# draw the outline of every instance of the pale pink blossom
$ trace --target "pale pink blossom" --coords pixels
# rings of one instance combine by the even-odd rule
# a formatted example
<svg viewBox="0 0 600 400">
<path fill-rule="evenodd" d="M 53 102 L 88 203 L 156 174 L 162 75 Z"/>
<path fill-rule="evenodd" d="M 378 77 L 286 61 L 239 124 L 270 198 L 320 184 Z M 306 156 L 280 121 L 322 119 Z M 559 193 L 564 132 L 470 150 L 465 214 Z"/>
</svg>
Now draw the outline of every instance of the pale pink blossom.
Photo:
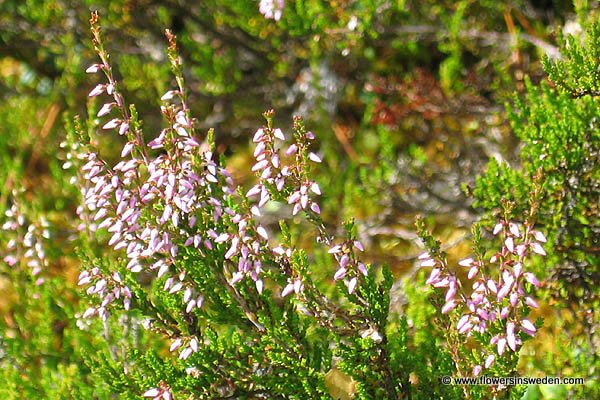
<svg viewBox="0 0 600 400">
<path fill-rule="evenodd" d="M 531 245 L 532 250 L 536 253 L 541 255 L 545 257 L 546 253 L 542 246 L 538 243 L 536 242 L 532 242 Z"/>
<path fill-rule="evenodd" d="M 87 68 L 85 72 L 88 73 L 92 74 L 98 72 L 102 67 L 102 65 L 100 64 L 92 64 Z"/>
<path fill-rule="evenodd" d="M 284 0 L 260 0 L 259 5 L 259 11 L 264 17 L 268 19 L 272 19 L 276 21 L 279 21 L 282 15 L 283 10 L 285 6 Z"/>
<path fill-rule="evenodd" d="M 321 163 L 322 161 L 321 157 L 320 157 L 314 153 L 310 152 L 312 153 L 309 153 L 308 158 L 312 161 L 316 163 Z"/>
<path fill-rule="evenodd" d="M 106 89 L 106 85 L 104 84 L 99 84 L 87 95 L 90 97 L 94 97 L 99 95 L 103 93 Z"/>
</svg>

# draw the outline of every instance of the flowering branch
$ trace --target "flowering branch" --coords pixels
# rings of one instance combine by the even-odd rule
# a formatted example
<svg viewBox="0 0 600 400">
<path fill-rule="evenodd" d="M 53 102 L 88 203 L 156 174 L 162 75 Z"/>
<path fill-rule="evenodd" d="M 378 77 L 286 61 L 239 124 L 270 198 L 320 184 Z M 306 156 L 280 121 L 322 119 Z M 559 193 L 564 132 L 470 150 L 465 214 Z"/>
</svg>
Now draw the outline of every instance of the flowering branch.
<svg viewBox="0 0 600 400">
<path fill-rule="evenodd" d="M 538 305 L 532 294 L 532 289 L 541 285 L 533 273 L 525 270 L 528 259 L 534 254 L 543 256 L 547 254 L 541 245 L 547 241 L 541 232 L 533 229 L 533 220 L 536 214 L 540 187 L 539 181 L 532 195 L 532 204 L 528 217 L 522 224 L 509 220 L 510 204 L 505 203 L 505 218 L 495 225 L 492 233 L 500 238 L 502 244 L 500 250 L 492 254 L 487 263 L 484 250 L 480 244 L 481 233 L 477 225 L 473 230 L 475 256 L 461 260 L 457 265 L 467 269 L 466 278 L 461 270 L 450 267 L 444 252 L 440 251 L 440 245 L 425 230 L 423 220 L 417 220 L 417 227 L 421 237 L 428 250 L 419 256 L 421 267 L 432 268 L 426 283 L 436 289 L 445 291 L 440 302 L 440 318 L 451 332 L 447 336 L 457 371 L 463 376 L 471 374 L 477 377 L 484 369 L 488 369 L 503 356 L 514 369 L 515 358 L 506 352 L 507 349 L 516 353 L 526 337 L 534 337 L 538 327 L 526 317 L 532 307 L 537 309 Z M 465 345 L 465 339 L 474 339 L 480 351 L 474 356 L 468 351 L 460 351 Z M 473 366 L 467 373 L 466 366 Z"/>
<path fill-rule="evenodd" d="M 46 241 L 50 239 L 49 223 L 43 215 L 38 222 L 28 221 L 26 212 L 19 198 L 19 194 L 15 191 L 13 194 L 13 202 L 11 206 L 5 213 L 5 221 L 2 225 L 1 229 L 8 237 L 8 239 L 2 259 L 12 271 L 20 271 L 20 262 L 24 262 L 32 277 L 35 278 L 35 284 L 39 286 L 44 282 L 44 274 L 48 273 L 48 262 L 46 252 Z"/>
<path fill-rule="evenodd" d="M 82 318 L 99 317 L 106 322 L 115 310 L 137 309 L 152 319 L 146 326 L 170 339 L 169 349 L 187 369 L 209 353 L 213 340 L 208 339 L 217 325 L 231 325 L 244 332 L 258 352 L 262 346 L 269 348 L 254 356 L 298 374 L 298 360 L 310 360 L 315 347 L 306 345 L 302 326 L 316 322 L 339 348 L 335 352 L 355 354 L 345 340 L 371 340 L 370 350 L 379 362 L 369 374 L 386 380 L 385 390 L 391 399 L 397 397 L 393 375 L 388 366 L 386 328 L 388 306 L 382 293 L 391 287 L 391 276 L 386 276 L 386 290 L 380 287 L 358 255 L 365 248 L 356 238 L 353 223 L 346 223 L 346 238 L 340 241 L 328 232 L 320 215 L 321 211 L 317 198 L 322 194 L 319 184 L 311 178 L 311 166 L 322 162 L 321 156 L 310 150 L 315 134 L 306 130 L 300 118 L 294 119 L 292 144 L 287 144 L 282 130 L 273 126 L 273 110 L 264 114 L 267 124 L 253 135 L 256 183 L 244 194 L 214 155 L 213 132 L 209 131 L 204 140 L 209 147 L 201 146 L 190 111 L 174 35 L 167 30 L 168 56 L 178 86 L 162 95 L 161 112 L 167 126 L 151 140 L 145 143 L 134 105 L 127 107 L 112 73 L 108 55 L 103 48 L 97 14 L 93 13 L 91 20 L 94 45 L 101 62 L 88 67 L 88 73 L 103 72 L 107 82 L 99 84 L 90 93 L 91 98 L 107 95 L 111 98 L 96 115 L 101 118 L 117 110 L 120 115 L 101 125 L 103 131 L 115 131 L 128 139 L 121 151 L 121 159 L 113 167 L 87 143 L 70 143 L 69 167 L 75 165 L 83 202 L 79 210 L 82 227 L 125 259 L 115 263 L 95 262 L 80 273 L 78 282 L 95 301 L 82 314 Z M 335 303 L 319 289 L 310 274 L 309 262 L 304 251 L 295 246 L 286 226 L 299 218 L 305 219 L 317 229 L 316 241 L 338 270 L 331 276 L 354 307 Z M 273 202 L 288 203 L 290 213 L 276 231 L 262 224 L 262 216 Z M 164 379 L 142 393 L 145 398 L 169 399 L 177 390 L 173 382 Z M 321 371 L 306 369 L 302 379 L 322 379 Z M 321 395 L 324 389 L 321 382 L 309 390 L 309 397 Z M 370 364 L 370 352 L 356 357 Z M 274 304 L 273 291 L 277 292 L 282 305 Z M 225 377 L 228 366 L 225 362 L 218 367 Z M 243 390 L 254 390 L 252 384 Z"/>
</svg>

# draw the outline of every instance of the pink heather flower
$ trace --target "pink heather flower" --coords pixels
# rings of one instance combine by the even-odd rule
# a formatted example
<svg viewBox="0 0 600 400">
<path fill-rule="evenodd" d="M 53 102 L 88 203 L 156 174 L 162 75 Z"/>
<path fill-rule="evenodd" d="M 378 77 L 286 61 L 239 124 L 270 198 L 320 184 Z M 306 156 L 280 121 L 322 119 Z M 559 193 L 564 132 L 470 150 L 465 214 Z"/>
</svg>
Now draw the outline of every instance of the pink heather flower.
<svg viewBox="0 0 600 400">
<path fill-rule="evenodd" d="M 541 285 L 539 281 L 535 276 L 533 273 L 527 272 L 522 275 L 525 277 L 526 281 L 537 287 L 540 287 Z"/>
<path fill-rule="evenodd" d="M 102 126 L 102 129 L 107 130 L 113 129 L 120 125 L 121 121 L 120 119 L 116 118 L 109 121 Z"/>
<path fill-rule="evenodd" d="M 330 254 L 335 254 L 339 253 L 342 249 L 340 245 L 336 245 L 332 247 L 328 250 L 329 255 Z"/>
<path fill-rule="evenodd" d="M 302 282 L 300 279 L 296 279 L 293 283 L 294 292 L 297 294 L 299 294 L 301 290 L 302 292 L 303 286 Z"/>
<path fill-rule="evenodd" d="M 195 337 L 191 339 L 189 343 L 191 349 L 195 352 L 199 351 L 198 350 L 198 341 Z"/>
<path fill-rule="evenodd" d="M 320 195 L 322 194 L 319 186 L 316 182 L 313 182 L 310 188 L 312 192 L 318 195 Z"/>
<path fill-rule="evenodd" d="M 481 373 L 482 369 L 481 365 L 476 365 L 473 369 L 473 376 L 477 376 Z"/>
<path fill-rule="evenodd" d="M 184 341 L 180 338 L 177 338 L 177 339 L 173 341 L 169 349 L 170 352 L 173 352 L 182 346 L 183 342 Z"/>
<path fill-rule="evenodd" d="M 170 90 L 163 94 L 163 96 L 161 98 L 162 101 L 166 101 L 170 100 L 180 93 L 179 92 L 178 90 Z"/>
<path fill-rule="evenodd" d="M 473 327 L 473 324 L 470 322 L 465 322 L 459 329 L 458 327 L 458 331 L 460 334 L 464 334 L 467 333 L 471 331 Z"/>
<path fill-rule="evenodd" d="M 88 307 L 90 308 L 86 309 L 82 316 L 84 319 L 88 318 L 92 316 L 96 313 L 96 308 L 92 307 Z"/>
<path fill-rule="evenodd" d="M 284 288 L 281 293 L 281 297 L 285 297 L 291 293 L 294 292 L 299 293 L 301 289 L 301 281 L 297 280 L 293 281 L 295 282 L 289 282 Z M 295 290 L 297 286 L 298 290 Z M 298 285 L 295 283 L 299 283 Z"/>
<path fill-rule="evenodd" d="M 280 297 L 285 297 L 291 293 L 292 293 L 293 289 L 293 285 L 294 284 L 290 283 L 285 286 L 280 295 L 282 296 Z"/>
<path fill-rule="evenodd" d="M 424 259 L 421 263 L 421 267 L 432 267 L 437 265 L 437 261 L 433 259 Z"/>
<path fill-rule="evenodd" d="M 498 290 L 497 295 L 498 300 L 502 300 L 508 294 L 512 287 L 512 282 L 507 282 Z"/>
<path fill-rule="evenodd" d="M 511 222 L 509 224 L 509 230 L 512 235 L 518 238 L 520 237 L 520 232 L 518 227 L 515 223 Z"/>
<path fill-rule="evenodd" d="M 496 284 L 494 280 L 491 279 L 487 281 L 487 286 L 491 292 L 496 293 L 497 293 L 497 289 L 498 291 Z"/>
<path fill-rule="evenodd" d="M 360 262 L 359 262 L 357 266 L 358 270 L 365 276 L 367 276 L 368 275 L 368 271 L 364 263 Z"/>
<path fill-rule="evenodd" d="M 281 130 L 281 129 L 278 128 L 273 131 L 273 133 L 274 137 L 282 141 L 285 141 L 285 136 Z"/>
<path fill-rule="evenodd" d="M 192 295 L 192 290 L 189 286 L 188 288 L 186 288 L 184 292 L 183 299 L 184 302 L 188 302 L 190 299 Z"/>
<path fill-rule="evenodd" d="M 503 226 L 503 224 L 501 223 L 497 223 L 499 224 L 496 224 L 493 230 L 493 234 L 496 235 L 502 230 Z"/>
<path fill-rule="evenodd" d="M 495 356 L 494 354 L 490 354 L 486 359 L 484 364 L 486 369 L 489 369 L 494 362 L 495 360 Z"/>
<path fill-rule="evenodd" d="M 346 270 L 348 269 L 341 267 L 343 268 L 338 269 L 335 274 L 333 279 L 336 280 L 338 280 L 344 277 L 348 271 Z"/>
<path fill-rule="evenodd" d="M 152 388 L 146 391 L 142 396 L 147 398 L 151 398 L 154 400 L 172 400 L 173 398 L 168 388 L 164 387 L 165 388 Z"/>
<path fill-rule="evenodd" d="M 354 277 L 348 282 L 348 291 L 351 295 L 354 292 L 357 284 L 357 279 L 358 278 Z"/>
<path fill-rule="evenodd" d="M 199 295 L 196 299 L 196 308 L 201 309 L 204 301 L 204 297 L 203 295 Z"/>
<path fill-rule="evenodd" d="M 515 249 L 514 244 L 513 238 L 512 237 L 508 237 L 505 241 L 505 245 L 509 252 L 513 253 Z"/>
<path fill-rule="evenodd" d="M 257 143 L 263 138 L 264 134 L 264 130 L 261 128 L 255 132 L 255 133 L 253 137 L 253 142 Z"/>
<path fill-rule="evenodd" d="M 314 153 L 310 152 L 312 153 L 309 153 L 308 158 L 312 161 L 316 163 L 321 163 L 322 161 L 322 160 L 319 156 Z"/>
<path fill-rule="evenodd" d="M 11 255 L 7 255 L 9 256 L 4 257 L 4 262 L 6 262 L 10 267 L 14 266 L 17 262 L 18 261 L 17 257 Z"/>
<path fill-rule="evenodd" d="M 283 10 L 285 5 L 284 0 L 260 0 L 259 6 L 259 10 L 261 14 L 263 14 L 265 18 L 274 20 L 279 21 L 282 15 Z"/>
<path fill-rule="evenodd" d="M 476 312 L 477 312 L 478 316 L 483 320 L 487 320 L 489 319 L 489 315 L 487 311 L 486 310 L 482 308 L 478 308 Z"/>
<path fill-rule="evenodd" d="M 453 300 L 457 292 L 457 284 L 456 279 L 454 279 L 450 281 L 449 287 L 446 294 L 445 298 L 446 302 Z"/>
<path fill-rule="evenodd" d="M 449 286 L 450 280 L 448 277 L 443 277 L 443 278 L 438 280 L 432 284 L 435 288 L 447 287 Z"/>
<path fill-rule="evenodd" d="M 113 103 L 108 103 L 104 104 L 97 114 L 98 117 L 101 117 L 108 114 L 116 104 L 117 103 L 111 102 Z"/>
<path fill-rule="evenodd" d="M 267 232 L 262 226 L 258 226 L 256 229 L 256 231 L 263 239 L 268 240 L 269 237 Z"/>
<path fill-rule="evenodd" d="M 272 164 L 274 168 L 279 169 L 281 165 L 279 156 L 275 154 L 271 158 L 271 164 Z"/>
<path fill-rule="evenodd" d="M 521 263 L 519 262 L 520 263 L 516 263 L 513 267 L 513 273 L 515 277 L 516 278 L 518 279 L 523 271 L 523 267 Z"/>
<path fill-rule="evenodd" d="M 546 243 L 547 241 L 546 237 L 541 232 L 533 230 L 531 232 L 536 240 L 539 242 Z"/>
<path fill-rule="evenodd" d="M 506 347 L 507 341 L 505 337 L 501 337 L 497 339 L 497 351 L 500 356 L 504 353 Z"/>
<path fill-rule="evenodd" d="M 539 307 L 537 303 L 533 298 L 529 297 L 525 297 L 525 303 L 530 307 L 534 308 L 538 308 Z"/>
<path fill-rule="evenodd" d="M 300 200 L 300 204 L 302 208 L 302 209 L 306 209 L 306 208 L 308 205 L 308 196 L 305 194 L 301 196 Z"/>
<path fill-rule="evenodd" d="M 512 307 L 516 307 L 519 297 L 518 293 L 514 292 L 512 292 L 509 296 L 509 301 Z"/>
<path fill-rule="evenodd" d="M 514 351 L 516 351 L 517 344 L 516 343 L 516 337 L 514 332 L 515 326 L 514 322 L 511 321 L 507 323 L 506 336 L 506 340 L 510 349 Z"/>
<path fill-rule="evenodd" d="M 246 193 L 246 197 L 250 198 L 259 194 L 261 193 L 262 187 L 261 185 L 255 185 Z"/>
<path fill-rule="evenodd" d="M 256 146 L 253 153 L 253 156 L 259 160 L 264 160 L 265 158 L 265 154 L 264 154 L 267 147 L 266 143 L 264 141 L 260 141 Z"/>
<path fill-rule="evenodd" d="M 472 279 L 476 276 L 479 271 L 479 269 L 477 265 L 470 268 L 468 274 L 468 279 Z"/>
<path fill-rule="evenodd" d="M 445 303 L 446 304 L 442 307 L 441 312 L 443 314 L 445 314 L 449 312 L 453 309 L 458 305 L 458 303 L 457 301 L 453 299 Z"/>
<path fill-rule="evenodd" d="M 187 303 L 185 312 L 188 313 L 190 313 L 196 306 L 196 300 L 194 299 L 192 299 Z"/>
<path fill-rule="evenodd" d="M 480 285 L 474 285 L 474 289 L 472 293 L 471 294 L 471 298 L 474 305 L 478 305 L 483 302 L 485 305 L 489 305 L 489 302 L 486 296 L 488 293 L 488 291 L 483 283 L 478 284 Z"/>
<path fill-rule="evenodd" d="M 297 191 L 293 193 L 288 197 L 288 204 L 293 204 L 299 201 L 301 195 L 300 191 Z"/>
<path fill-rule="evenodd" d="M 340 258 L 339 260 L 339 264 L 341 268 L 346 268 L 350 261 L 350 258 L 348 254 L 343 254 Z"/>
<path fill-rule="evenodd" d="M 264 288 L 264 284 L 262 280 L 256 280 L 255 283 L 256 288 L 258 293 L 260 294 L 262 293 Z"/>
<path fill-rule="evenodd" d="M 473 258 L 467 258 L 462 260 L 457 264 L 461 265 L 459 266 L 470 267 L 474 262 Z"/>
<path fill-rule="evenodd" d="M 313 202 L 312 202 L 310 206 L 310 209 L 317 214 L 320 214 L 320 208 L 318 204 Z"/>
<path fill-rule="evenodd" d="M 186 347 L 180 352 L 179 359 L 185 360 L 190 357 L 193 352 L 193 351 L 190 347 Z"/>
<path fill-rule="evenodd" d="M 152 397 L 154 398 L 160 395 L 161 393 L 161 391 L 160 390 L 156 388 L 154 388 L 147 390 L 143 395 L 143 397 Z"/>
<path fill-rule="evenodd" d="M 124 145 L 124 146 L 121 153 L 121 157 L 125 157 L 130 154 L 132 150 L 134 147 L 134 143 L 130 142 L 129 142 Z"/>
<path fill-rule="evenodd" d="M 436 268 L 432 270 L 429 277 L 426 282 L 426 284 L 430 284 L 431 285 L 439 281 L 440 276 L 441 274 L 441 270 L 437 268 Z"/>
<path fill-rule="evenodd" d="M 103 93 L 106 89 L 106 85 L 104 84 L 99 84 L 87 95 L 90 97 L 94 97 L 99 95 Z"/>
<path fill-rule="evenodd" d="M 456 328 L 460 331 L 463 326 L 466 325 L 469 320 L 470 316 L 468 314 L 464 314 L 459 320 L 457 324 Z"/>
<path fill-rule="evenodd" d="M 521 326 L 523 331 L 532 336 L 534 335 L 537 330 L 537 329 L 533 323 L 527 319 L 525 319 L 521 321 Z"/>
<path fill-rule="evenodd" d="M 287 149 L 285 152 L 285 155 L 290 156 L 294 154 L 295 154 L 298 149 L 296 144 L 291 144 Z"/>
<path fill-rule="evenodd" d="M 100 64 L 92 64 L 87 68 L 85 72 L 88 73 L 92 74 L 93 73 L 97 73 L 102 67 L 102 65 Z"/>
<path fill-rule="evenodd" d="M 265 160 L 260 161 L 257 163 L 252 167 L 252 171 L 255 172 L 262 170 L 268 166 L 269 164 L 268 160 L 264 159 Z"/>
<path fill-rule="evenodd" d="M 119 127 L 119 135 L 124 136 L 122 135 L 126 134 L 129 129 L 129 125 L 127 122 L 123 122 Z"/>
<path fill-rule="evenodd" d="M 547 255 L 546 254 L 545 250 L 543 248 L 540 244 L 536 242 L 532 242 L 531 245 L 530 243 L 532 251 L 543 256 Z"/>
</svg>

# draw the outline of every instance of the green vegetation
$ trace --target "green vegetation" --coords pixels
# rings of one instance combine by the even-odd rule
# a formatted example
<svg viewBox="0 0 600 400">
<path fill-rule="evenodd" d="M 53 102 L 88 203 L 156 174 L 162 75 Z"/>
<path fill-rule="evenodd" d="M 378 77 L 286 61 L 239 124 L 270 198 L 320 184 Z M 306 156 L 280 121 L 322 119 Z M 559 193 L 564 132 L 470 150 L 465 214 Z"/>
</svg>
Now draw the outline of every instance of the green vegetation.
<svg viewBox="0 0 600 400">
<path fill-rule="evenodd" d="M 402 399 L 546 399 L 599 397 L 598 366 L 600 210 L 600 25 L 596 1 L 364 1 L 110 1 L 26 0 L 0 4 L 0 225 L 0 393 L 4 398 L 77 399 Z M 478 376 L 584 377 L 585 384 L 500 386 L 447 384 L 441 378 Z"/>
</svg>

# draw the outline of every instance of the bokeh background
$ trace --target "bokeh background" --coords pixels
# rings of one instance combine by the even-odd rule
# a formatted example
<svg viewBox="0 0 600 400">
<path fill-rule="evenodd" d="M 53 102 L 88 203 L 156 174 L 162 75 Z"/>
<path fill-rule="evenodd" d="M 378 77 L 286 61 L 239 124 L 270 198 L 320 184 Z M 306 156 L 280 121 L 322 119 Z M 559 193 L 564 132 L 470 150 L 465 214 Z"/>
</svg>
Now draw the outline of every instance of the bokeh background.
<svg viewBox="0 0 600 400">
<path fill-rule="evenodd" d="M 257 2 L 233 0 L 121 0 L 117 1 L 3 0 L 0 5 L 0 211 L 6 211 L 16 190 L 33 220 L 42 213 L 53 227 L 53 238 L 47 254 L 50 275 L 61 280 L 56 290 L 63 296 L 57 305 L 48 297 L 46 314 L 27 316 L 23 295 L 10 272 L 0 275 L 0 337 L 34 338 L 20 328 L 44 315 L 54 315 L 46 333 L 49 337 L 20 350 L 33 377 L 46 362 L 35 350 L 36 346 L 61 358 L 78 339 L 66 346 L 61 327 L 79 307 L 74 285 L 80 264 L 70 240 L 76 225 L 77 193 L 63 169 L 66 127 L 76 115 L 93 125 L 98 104 L 86 95 L 101 79 L 84 71 L 95 59 L 87 21 L 92 10 L 99 10 L 106 47 L 127 100 L 137 105 L 146 133 L 161 131 L 160 96 L 175 85 L 167 61 L 164 28 L 176 34 L 190 95 L 189 104 L 202 129 L 215 128 L 218 152 L 228 157 L 228 167 L 237 182 L 251 184 L 251 137 L 264 122 L 261 113 L 274 108 L 276 124 L 289 133 L 293 115 L 304 116 L 307 127 L 315 133 L 324 162 L 315 174 L 323 190 L 323 217 L 333 229 L 350 216 L 355 218 L 368 262 L 389 265 L 397 279 L 421 279 L 415 257 L 422 251 L 414 227 L 415 215 L 422 215 L 454 261 L 469 253 L 470 225 L 494 211 L 473 197 L 477 176 L 483 174 L 490 159 L 520 169 L 523 144 L 510 123 L 509 112 L 516 110 L 515 99 L 525 96 L 528 85 L 548 81 L 541 62 L 543 56 L 558 59 L 563 38 L 582 33 L 582 19 L 593 20 L 597 12 L 597 1 L 527 0 L 400 0 L 390 1 L 329 0 L 289 1 L 279 22 L 260 15 Z M 553 256 L 537 267 L 545 283 L 538 315 L 546 320 L 539 336 L 523 349 L 519 373 L 532 376 L 582 376 L 595 387 L 598 371 L 597 293 L 598 275 L 598 246 L 595 227 L 587 249 L 595 256 L 582 265 L 579 259 L 562 257 L 560 264 L 552 265 Z M 560 399 L 572 393 L 573 388 L 541 386 L 528 392 L 529 398 Z M 118 160 L 119 138 L 109 135 L 95 139 L 108 159 Z M 400 286 L 394 293 L 394 307 L 401 312 L 407 300 Z M 598 216 L 591 214 L 585 226 L 595 225 Z M 6 351 L 0 348 L 0 366 L 5 360 Z"/>
</svg>

